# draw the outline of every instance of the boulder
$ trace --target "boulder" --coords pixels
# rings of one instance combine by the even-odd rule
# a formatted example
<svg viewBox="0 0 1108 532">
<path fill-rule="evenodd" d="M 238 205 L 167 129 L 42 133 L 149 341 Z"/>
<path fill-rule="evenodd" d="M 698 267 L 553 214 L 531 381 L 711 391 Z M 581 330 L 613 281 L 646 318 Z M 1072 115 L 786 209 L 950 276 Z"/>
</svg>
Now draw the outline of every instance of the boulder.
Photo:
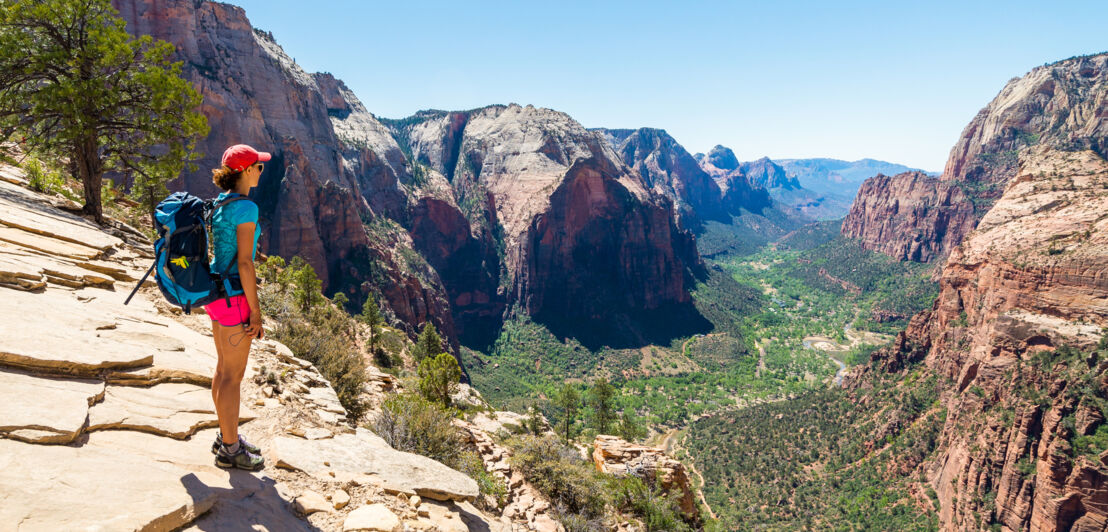
<svg viewBox="0 0 1108 532">
<path fill-rule="evenodd" d="M 325 498 L 320 494 L 309 490 L 304 493 L 295 499 L 293 506 L 296 511 L 306 515 L 318 512 L 330 512 L 331 506 Z"/>
<path fill-rule="evenodd" d="M 380 503 L 359 507 L 349 514 L 343 523 L 343 532 L 364 531 L 390 532 L 400 526 L 400 520 L 388 507 Z"/>
<path fill-rule="evenodd" d="M 331 481 L 338 477 L 362 474 L 374 476 L 383 489 L 399 492 L 418 494 L 425 498 L 440 500 L 473 500 L 479 493 L 476 482 L 465 475 L 427 457 L 394 450 L 380 437 L 360 427 L 354 434 L 339 434 L 330 439 L 312 440 L 283 436 L 274 439 L 272 445 L 273 463 L 282 468 L 302 471 L 322 480 Z"/>
<path fill-rule="evenodd" d="M 332 493 L 331 497 L 331 501 L 335 509 L 341 509 L 347 506 L 351 499 L 350 495 L 346 491 L 339 489 Z"/>
</svg>

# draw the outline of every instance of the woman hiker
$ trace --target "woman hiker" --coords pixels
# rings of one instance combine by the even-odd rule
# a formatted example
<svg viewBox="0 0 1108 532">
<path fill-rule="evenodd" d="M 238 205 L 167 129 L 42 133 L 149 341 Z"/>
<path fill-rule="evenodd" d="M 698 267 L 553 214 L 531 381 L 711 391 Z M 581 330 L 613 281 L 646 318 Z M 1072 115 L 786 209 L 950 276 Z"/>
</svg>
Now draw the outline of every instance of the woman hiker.
<svg viewBox="0 0 1108 532">
<path fill-rule="evenodd" d="M 220 299 L 204 307 L 212 321 L 212 330 L 218 356 L 218 360 L 211 387 L 220 430 L 212 447 L 216 466 L 223 468 L 237 468 L 255 471 L 265 466 L 259 448 L 245 440 L 238 432 L 241 385 L 252 340 L 263 336 L 262 320 L 257 291 L 257 278 L 253 262 L 260 233 L 257 204 L 247 199 L 228 203 L 216 209 L 212 216 L 213 258 L 210 271 L 227 273 L 241 280 L 241 290 L 231 290 L 229 299 Z M 213 181 L 223 192 L 216 198 L 216 203 L 237 194 L 245 196 L 258 184 L 264 165 L 271 157 L 270 153 L 260 152 L 247 145 L 240 144 L 227 148 L 223 155 L 221 168 L 213 170 Z"/>
</svg>

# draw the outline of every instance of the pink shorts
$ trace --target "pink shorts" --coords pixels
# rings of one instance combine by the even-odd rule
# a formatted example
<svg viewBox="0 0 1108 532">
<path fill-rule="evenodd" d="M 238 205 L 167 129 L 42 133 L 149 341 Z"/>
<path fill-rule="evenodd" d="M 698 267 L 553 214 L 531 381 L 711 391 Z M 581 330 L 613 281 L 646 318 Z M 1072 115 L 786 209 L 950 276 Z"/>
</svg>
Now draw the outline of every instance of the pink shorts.
<svg viewBox="0 0 1108 532">
<path fill-rule="evenodd" d="M 229 298 L 230 306 L 228 306 L 228 299 L 222 298 L 203 307 L 211 319 L 216 322 L 225 327 L 237 326 L 248 322 L 250 311 L 245 295 L 241 294 Z"/>
</svg>

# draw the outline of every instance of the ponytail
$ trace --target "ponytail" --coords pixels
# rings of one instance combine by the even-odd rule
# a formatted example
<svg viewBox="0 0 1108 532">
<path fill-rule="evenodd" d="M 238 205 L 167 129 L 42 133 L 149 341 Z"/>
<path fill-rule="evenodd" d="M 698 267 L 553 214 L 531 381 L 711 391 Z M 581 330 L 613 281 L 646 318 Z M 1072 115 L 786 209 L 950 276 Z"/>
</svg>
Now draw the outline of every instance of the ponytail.
<svg viewBox="0 0 1108 532">
<path fill-rule="evenodd" d="M 236 186 L 241 176 L 241 171 L 236 171 L 227 166 L 221 166 L 221 168 L 212 170 L 212 179 L 214 184 L 221 189 L 225 191 L 233 190 Z"/>
</svg>

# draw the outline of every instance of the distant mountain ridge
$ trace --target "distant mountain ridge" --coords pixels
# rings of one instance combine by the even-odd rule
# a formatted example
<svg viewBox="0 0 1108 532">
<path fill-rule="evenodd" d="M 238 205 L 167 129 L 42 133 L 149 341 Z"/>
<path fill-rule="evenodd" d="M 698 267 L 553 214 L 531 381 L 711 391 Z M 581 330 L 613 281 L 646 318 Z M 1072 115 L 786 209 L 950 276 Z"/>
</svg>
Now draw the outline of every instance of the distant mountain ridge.
<svg viewBox="0 0 1108 532">
<path fill-rule="evenodd" d="M 930 175 L 939 175 L 935 172 L 931 172 L 901 164 L 868 158 L 852 161 L 829 158 L 799 158 L 795 159 L 778 159 L 774 161 L 783 167 L 790 176 L 796 178 L 801 186 L 817 192 L 852 198 L 863 181 L 879 174 L 892 175 L 910 171 L 918 171 Z"/>
<path fill-rule="evenodd" d="M 817 220 L 827 220 L 843 218 L 849 210 L 853 196 L 820 191 L 808 187 L 778 161 L 765 157 L 752 161 L 739 161 L 732 150 L 721 145 L 717 145 L 707 154 L 698 153 L 694 156 L 701 165 L 722 187 L 724 182 L 741 178 L 753 186 L 767 189 L 772 198 L 801 215 Z"/>
</svg>

